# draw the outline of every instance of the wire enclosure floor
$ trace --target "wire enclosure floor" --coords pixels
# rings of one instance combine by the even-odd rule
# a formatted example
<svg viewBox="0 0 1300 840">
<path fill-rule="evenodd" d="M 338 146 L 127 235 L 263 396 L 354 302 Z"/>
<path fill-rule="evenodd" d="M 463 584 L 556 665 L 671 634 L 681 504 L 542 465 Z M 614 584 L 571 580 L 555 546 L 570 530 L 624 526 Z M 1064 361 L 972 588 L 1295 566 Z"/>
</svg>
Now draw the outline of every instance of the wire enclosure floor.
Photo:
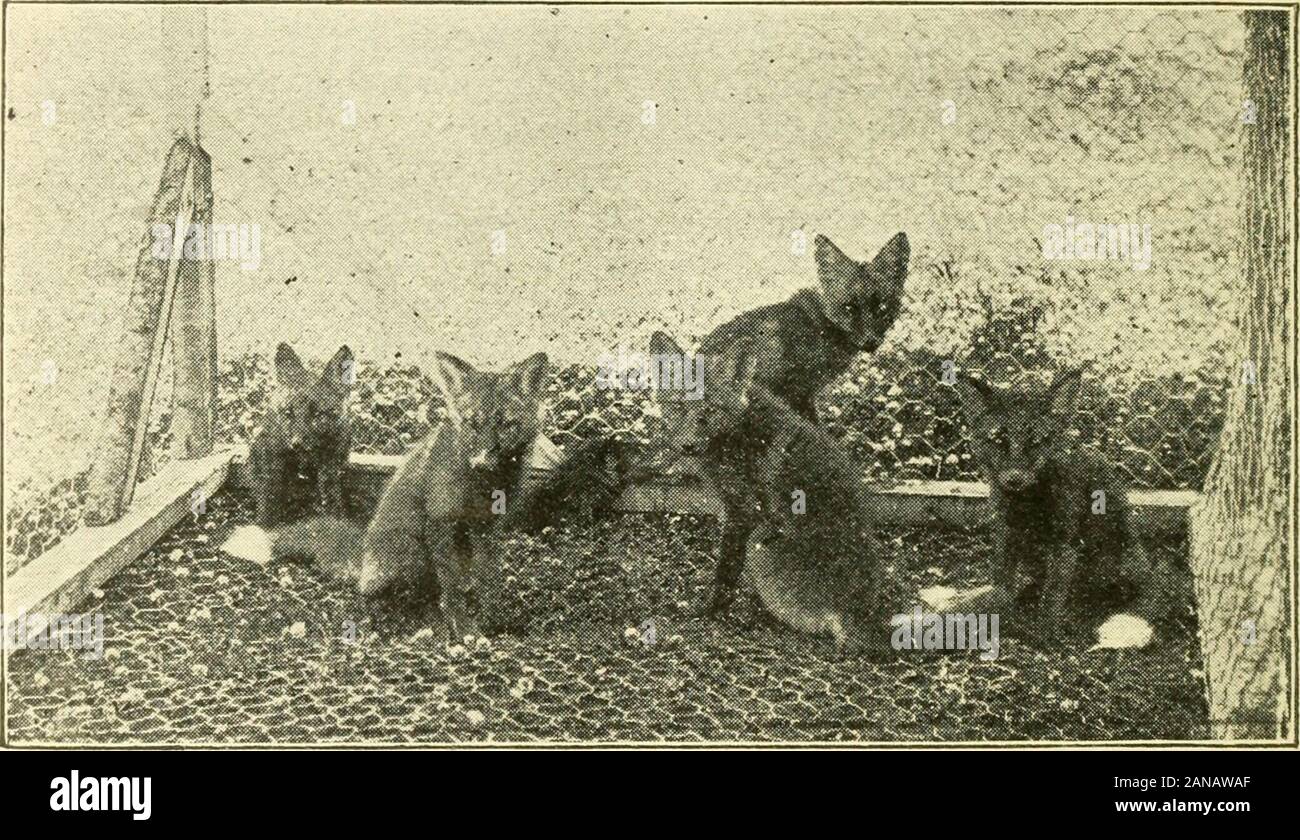
<svg viewBox="0 0 1300 840">
<path fill-rule="evenodd" d="M 1045 651 L 1007 636 L 995 661 L 982 661 L 976 654 L 905 651 L 879 662 L 837 653 L 828 640 L 802 637 L 773 622 L 745 595 L 720 619 L 691 618 L 684 606 L 699 599 L 712 573 L 717 528 L 709 518 L 674 515 L 627 516 L 562 527 L 538 537 L 514 536 L 505 550 L 521 632 L 494 637 L 490 649 L 450 653 L 424 630 L 430 615 L 419 599 L 398 595 L 369 610 L 346 586 L 324 580 L 311 566 L 284 563 L 264 569 L 222 554 L 215 544 L 225 525 L 252 518 L 247 494 L 230 490 L 210 500 L 205 516 L 182 524 L 102 588 L 102 596 L 82 609 L 104 614 L 104 654 L 98 659 L 73 650 L 25 650 L 9 654 L 8 731 L 11 743 L 150 744 L 576 742 L 1128 741 L 1201 739 L 1208 736 L 1194 625 L 1190 618 L 1172 621 L 1160 645 L 1147 651 L 1087 651 L 1086 632 L 1066 649 Z M 900 600 L 924 586 L 973 584 L 986 578 L 989 546 L 985 533 L 932 529 L 881 533 Z M 1185 545 L 1173 541 L 1152 546 L 1185 570 Z M 654 643 L 626 631 L 654 622 Z"/>
</svg>

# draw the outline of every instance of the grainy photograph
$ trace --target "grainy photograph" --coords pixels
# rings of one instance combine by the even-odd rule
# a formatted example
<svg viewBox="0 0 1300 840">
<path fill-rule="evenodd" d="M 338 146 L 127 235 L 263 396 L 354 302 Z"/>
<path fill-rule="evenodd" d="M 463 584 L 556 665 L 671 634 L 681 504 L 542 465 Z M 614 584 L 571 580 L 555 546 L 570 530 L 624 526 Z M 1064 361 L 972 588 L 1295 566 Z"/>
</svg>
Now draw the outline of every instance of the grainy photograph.
<svg viewBox="0 0 1300 840">
<path fill-rule="evenodd" d="M 766 746 L 1295 744 L 1295 6 L 1124 4 L 152 4 L 6 2 L 3 33 L 3 741 L 6 746 Z"/>
</svg>

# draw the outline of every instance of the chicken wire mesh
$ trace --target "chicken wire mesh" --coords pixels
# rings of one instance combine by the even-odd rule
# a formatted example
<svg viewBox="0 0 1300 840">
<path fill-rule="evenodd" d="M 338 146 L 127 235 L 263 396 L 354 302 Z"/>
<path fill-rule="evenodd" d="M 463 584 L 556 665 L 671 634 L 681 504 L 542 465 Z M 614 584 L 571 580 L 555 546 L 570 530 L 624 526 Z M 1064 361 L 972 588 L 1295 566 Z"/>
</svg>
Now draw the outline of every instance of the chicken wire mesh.
<svg viewBox="0 0 1300 840">
<path fill-rule="evenodd" d="M 1006 637 L 994 662 L 966 654 L 919 652 L 876 663 L 836 653 L 829 641 L 793 635 L 746 598 L 719 620 L 691 617 L 680 607 L 708 581 L 717 534 L 709 519 L 679 516 L 626 517 L 514 540 L 506 547 L 507 595 L 518 617 L 513 630 L 487 644 L 449 652 L 427 629 L 428 599 L 395 597 L 372 608 L 307 565 L 232 563 L 214 544 L 225 523 L 249 520 L 251 500 L 238 492 L 214 497 L 202 519 L 185 522 L 99 592 L 92 607 L 105 618 L 102 650 L 29 650 L 10 658 L 8 726 L 14 743 L 377 743 L 841 741 L 965 740 L 974 741 L 1187 739 L 1206 736 L 1194 630 L 1185 617 L 1170 625 L 1167 642 L 1153 651 L 1043 651 Z M 987 576 L 987 537 L 977 532 L 912 529 L 881 532 L 897 598 L 934 581 L 971 582 Z M 1184 550 L 1175 538 L 1152 546 L 1174 558 Z"/>
<path fill-rule="evenodd" d="M 363 117 L 388 132 L 341 144 L 321 121 L 347 91 L 293 92 L 303 107 L 285 110 L 288 92 L 265 82 L 269 52 L 232 35 L 246 13 L 334 33 L 296 10 L 228 11 L 209 17 L 216 93 L 206 104 L 204 143 L 213 154 L 217 219 L 264 220 L 266 247 L 257 271 L 217 266 L 222 368 L 233 388 L 279 338 L 323 359 L 346 340 L 380 373 L 424 360 L 424 344 L 500 364 L 506 349 L 542 343 L 560 364 L 549 431 L 563 441 L 618 429 L 640 435 L 638 401 L 596 392 L 590 385 L 599 350 L 640 342 L 656 324 L 688 341 L 739 312 L 816 282 L 810 253 L 791 247 L 791 232 L 827 232 L 861 258 L 898 228 L 908 231 L 914 251 L 902 315 L 877 354 L 862 357 L 823 397 L 823 419 L 877 479 L 973 479 L 955 401 L 941 379 L 946 362 L 1002 381 L 1015 371 L 1084 367 L 1089 381 L 1079 422 L 1086 437 L 1101 443 L 1138 487 L 1198 489 L 1221 423 L 1223 385 L 1241 364 L 1227 355 L 1235 329 L 1238 136 L 1251 111 L 1241 96 L 1242 24 L 1237 10 L 1140 8 L 973 9 L 739 8 L 713 10 L 708 27 L 690 10 L 640 10 L 635 28 L 616 9 L 571 16 L 554 37 L 633 38 L 609 58 L 640 70 L 607 83 L 630 97 L 650 77 L 664 108 L 687 109 L 679 129 L 664 118 L 657 131 L 708 131 L 750 165 L 735 169 L 711 155 L 662 161 L 689 170 L 674 178 L 643 142 L 612 134 L 607 155 L 589 162 L 595 179 L 645 165 L 655 179 L 631 184 L 629 195 L 697 204 L 690 214 L 638 214 L 607 189 L 584 189 L 610 206 L 592 213 L 534 184 L 521 206 L 536 206 L 536 218 L 494 219 L 481 198 L 495 182 L 495 163 L 469 169 L 434 158 L 415 168 L 404 131 L 426 131 L 401 100 Z M 157 99 L 144 72 L 113 96 L 65 83 L 59 120 L 45 125 L 40 109 L 23 109 L 10 124 L 15 149 L 25 150 L 19 182 L 55 178 L 71 192 L 98 196 L 86 146 L 137 149 L 141 159 L 113 157 L 113 201 L 35 208 L 7 230 L 8 289 L 32 289 L 6 337 L 8 568 L 24 562 L 78 522 L 78 461 L 87 462 L 111 354 L 109 313 L 124 300 L 161 146 L 118 134 L 125 102 Z M 1045 259 L 1044 230 L 1137 225 L 1151 252 L 1137 259 Z M 666 77 L 659 58 L 663 24 L 678 27 L 683 55 L 700 54 L 720 24 L 753 34 L 719 67 Z M 402 395 L 373 415 L 397 431 L 376 430 L 362 447 L 396 453 L 428 426 L 423 417 L 390 418 Z M 378 101 L 399 79 L 379 59 L 353 62 L 353 85 Z M 438 212 L 439 225 L 401 223 L 393 199 L 426 208 L 429 193 L 460 197 Z M 229 391 L 228 441 L 243 438 L 258 415 Z M 765 194 L 765 214 L 734 200 L 734 189 L 688 188 L 718 178 Z M 502 261 L 467 237 L 508 226 L 512 251 Z M 39 103 L 49 80 L 18 67 L 14 96 Z M 597 127 L 588 116 L 545 98 L 549 122 Z M 479 278 L 449 312 L 441 289 L 457 278 Z M 56 388 L 31 388 L 46 360 L 65 371 Z M 521 27 L 552 18 L 543 9 L 498 12 Z M 786 115 L 826 119 L 818 139 L 772 126 L 813 124 Z M 87 227 L 110 234 L 90 258 L 83 251 Z M 418 10 L 395 10 L 394 26 L 423 21 Z M 71 296 L 41 295 L 54 282 L 75 287 Z M 697 140 L 693 135 L 666 134 L 669 149 Z M 600 266 L 572 255 L 586 247 L 600 253 Z M 737 80 L 766 78 L 770 96 Z M 820 107 L 795 92 L 821 89 Z M 316 51 L 291 56 L 306 68 Z M 519 98 L 538 93 L 521 78 Z M 507 113 L 478 112 L 489 124 Z M 165 386 L 156 406 L 170 408 Z"/>
<path fill-rule="evenodd" d="M 773 194 L 745 216 L 716 184 L 686 190 L 688 212 L 644 214 L 613 199 L 561 226 L 515 220 L 509 240 L 530 255 L 490 268 L 532 278 L 522 286 L 491 277 L 445 311 L 450 278 L 489 276 L 487 250 L 464 244 L 502 222 L 484 207 L 493 175 L 432 170 L 466 206 L 439 209 L 443 238 L 394 217 L 399 180 L 409 176 L 421 199 L 444 184 L 415 171 L 397 134 L 346 150 L 292 126 L 271 138 L 257 118 L 287 101 L 272 79 L 240 109 L 218 96 L 208 117 L 219 215 L 266 220 L 280 243 L 253 277 L 219 268 L 222 444 L 246 443 L 270 403 L 269 343 L 300 340 L 321 361 L 343 340 L 363 351 L 353 416 L 357 451 L 401 454 L 437 421 L 440 402 L 411 348 L 414 340 L 500 363 L 524 341 L 555 348 L 546 433 L 561 443 L 611 433 L 645 440 L 653 430 L 642 396 L 596 389 L 593 349 L 638 342 L 657 324 L 688 340 L 740 312 L 816 282 L 809 253 L 792 253 L 790 233 L 821 227 L 863 258 L 894 229 L 906 229 L 914 248 L 902 314 L 878 352 L 860 357 L 819 399 L 819 416 L 875 480 L 976 479 L 947 370 L 975 371 L 998 383 L 1029 373 L 1084 367 L 1087 382 L 1077 424 L 1140 488 L 1199 489 L 1218 438 L 1236 324 L 1239 134 L 1251 114 L 1240 93 L 1242 25 L 1237 10 L 1166 8 L 927 10 L 873 10 L 888 38 L 870 35 L 861 10 L 711 10 L 714 19 L 762 34 L 737 50 L 734 77 L 767 73 L 766 43 L 787 42 L 776 69 L 798 83 L 764 99 L 759 82 L 735 88 L 761 115 L 712 131 Z M 103 661 L 32 651 L 12 659 L 10 729 L 15 740 L 203 741 L 637 739 L 1197 738 L 1205 721 L 1191 631 L 1156 654 L 1131 659 L 1038 652 L 1010 641 L 1006 660 L 990 667 L 957 657 L 865 667 L 771 625 L 744 604 L 717 627 L 677 615 L 675 604 L 706 578 L 711 526 L 665 519 L 599 525 L 558 545 L 513 547 L 530 581 L 527 631 L 455 662 L 422 645 L 417 620 L 393 610 L 371 619 L 369 645 L 345 647 L 333 632 L 341 616 L 362 618 L 348 595 L 295 566 L 269 577 L 233 564 L 206 540 L 224 521 L 247 519 L 246 499 L 212 499 L 210 519 L 185 524 L 103 588 L 109 635 Z M 17 493 L 6 471 L 7 570 L 35 557 L 78 523 L 85 471 Z M 888 535 L 903 586 L 984 579 L 982 534 L 918 531 Z M 1047 257 L 1049 229 L 1136 224 L 1152 250 L 1146 258 Z M 825 116 L 829 147 L 796 138 L 778 148 L 739 135 L 780 119 L 812 85 L 845 111 Z M 5 343 L 8 415 L 14 379 L 41 359 L 39 321 L 20 321 L 18 350 Z M 98 283 L 109 293 L 73 298 L 107 306 L 130 278 L 107 278 L 72 259 L 55 263 L 55 273 Z M 171 373 L 164 375 L 155 404 L 149 463 L 167 458 Z M 93 388 L 19 406 L 19 417 L 72 416 Z M 260 76 L 253 40 L 226 51 L 226 83 Z M 664 173 L 688 164 L 611 144 L 610 156 Z M 855 60 L 874 61 L 810 80 L 791 66 Z M 624 636 L 653 617 L 664 643 L 647 649 Z M 713 168 L 738 178 L 737 166 L 703 155 L 687 178 Z M 96 356 L 70 326 L 66 336 L 74 359 Z M 581 258 L 566 236 L 601 244 L 597 258 Z M 310 177 L 312 165 L 337 173 L 339 193 Z M 669 188 L 651 179 L 630 192 L 661 199 Z M 136 190 L 146 201 L 156 166 L 144 163 Z M 39 289 L 51 269 L 19 260 Z M 6 258 L 27 241 L 21 224 L 11 228 Z M 520 207 L 546 200 L 544 185 L 532 184 Z M 1177 539 L 1157 547 L 1177 560 L 1186 552 Z M 776 279 L 758 278 L 739 262 L 771 268 Z"/>
</svg>

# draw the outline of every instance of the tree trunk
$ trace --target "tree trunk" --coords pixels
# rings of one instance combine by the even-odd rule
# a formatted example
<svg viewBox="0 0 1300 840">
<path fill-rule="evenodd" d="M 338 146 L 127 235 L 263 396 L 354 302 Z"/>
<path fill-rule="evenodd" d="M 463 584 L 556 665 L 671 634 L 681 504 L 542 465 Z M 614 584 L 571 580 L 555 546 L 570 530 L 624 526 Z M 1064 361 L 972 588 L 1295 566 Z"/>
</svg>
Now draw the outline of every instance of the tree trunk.
<svg viewBox="0 0 1300 840">
<path fill-rule="evenodd" d="M 1244 214 L 1242 308 L 1238 315 L 1239 340 L 1223 433 L 1201 497 L 1190 513 L 1190 556 L 1194 575 L 1212 735 L 1223 740 L 1292 738 L 1289 562 L 1291 407 L 1289 336 L 1291 314 L 1289 160 L 1291 142 L 1289 110 L 1290 36 L 1286 11 L 1246 11 L 1244 166 Z"/>
</svg>

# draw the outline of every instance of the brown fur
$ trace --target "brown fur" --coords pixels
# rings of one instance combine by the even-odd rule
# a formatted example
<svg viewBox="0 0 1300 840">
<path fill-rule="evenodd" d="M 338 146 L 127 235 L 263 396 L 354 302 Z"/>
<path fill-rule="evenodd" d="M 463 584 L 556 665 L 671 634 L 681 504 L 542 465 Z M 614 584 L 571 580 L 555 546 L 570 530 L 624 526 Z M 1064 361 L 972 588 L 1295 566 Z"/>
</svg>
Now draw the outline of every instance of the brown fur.
<svg viewBox="0 0 1300 840">
<path fill-rule="evenodd" d="M 760 362 L 778 350 L 743 340 L 722 356 L 706 357 L 703 399 L 691 400 L 679 391 L 658 391 L 672 447 L 684 453 L 699 456 L 724 505 L 722 546 L 711 609 L 724 607 L 743 573 L 772 615 L 801 632 L 831 635 L 839 646 L 860 649 L 882 649 L 888 637 L 877 594 L 883 575 L 859 469 L 831 437 L 756 382 Z M 682 353 L 670 337 L 657 332 L 651 342 L 652 353 Z M 795 495 L 802 496 L 804 509 L 795 511 Z"/>
<path fill-rule="evenodd" d="M 984 597 L 1010 610 L 1016 602 L 1037 600 L 1040 636 L 1060 638 L 1084 613 L 1124 606 L 1151 622 L 1164 618 L 1166 583 L 1163 567 L 1154 567 L 1132 529 L 1126 487 L 1105 457 L 1095 448 L 1075 444 L 1069 433 L 1081 385 L 1078 370 L 1057 376 L 1047 388 L 1032 379 L 1016 388 L 1002 389 L 963 374 L 957 381 L 975 460 L 989 484 L 994 517 L 993 591 Z M 972 604 L 954 606 L 955 611 L 971 611 Z M 1028 577 L 1028 586 L 1021 588 L 1021 577 Z"/>
<path fill-rule="evenodd" d="M 272 527 L 310 511 L 343 517 L 345 505 L 343 480 L 350 450 L 351 430 L 345 402 L 353 386 L 352 353 L 346 346 L 341 348 L 316 378 L 308 374 L 296 353 L 285 343 L 278 346 L 275 362 L 277 389 L 275 403 L 250 446 L 250 460 L 259 526 Z"/>
</svg>

